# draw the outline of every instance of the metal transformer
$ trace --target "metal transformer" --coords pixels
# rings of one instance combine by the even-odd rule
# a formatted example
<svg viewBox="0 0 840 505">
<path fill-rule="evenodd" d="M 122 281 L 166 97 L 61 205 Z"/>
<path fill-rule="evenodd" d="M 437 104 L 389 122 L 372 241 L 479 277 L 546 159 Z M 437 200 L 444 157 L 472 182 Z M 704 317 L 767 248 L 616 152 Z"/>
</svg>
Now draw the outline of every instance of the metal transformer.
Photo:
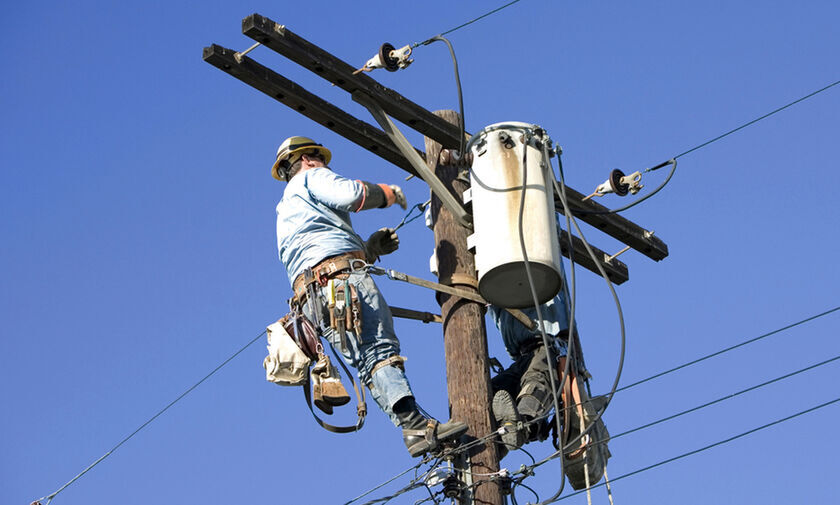
<svg viewBox="0 0 840 505">
<path fill-rule="evenodd" d="M 508 308 L 523 308 L 533 306 L 534 302 L 526 272 L 519 222 L 522 211 L 522 234 L 538 302 L 543 303 L 555 296 L 562 287 L 562 268 L 552 183 L 553 175 L 550 161 L 547 156 L 550 140 L 541 128 L 535 125 L 521 122 L 505 122 L 488 126 L 479 132 L 470 141 L 469 150 L 474 156 L 470 176 L 471 188 L 465 194 L 465 201 L 472 201 L 474 234 L 468 237 L 468 246 L 475 249 L 475 262 L 478 273 L 478 290 L 486 300 L 495 305 Z M 527 170 L 524 203 L 522 199 L 522 182 Z"/>
</svg>

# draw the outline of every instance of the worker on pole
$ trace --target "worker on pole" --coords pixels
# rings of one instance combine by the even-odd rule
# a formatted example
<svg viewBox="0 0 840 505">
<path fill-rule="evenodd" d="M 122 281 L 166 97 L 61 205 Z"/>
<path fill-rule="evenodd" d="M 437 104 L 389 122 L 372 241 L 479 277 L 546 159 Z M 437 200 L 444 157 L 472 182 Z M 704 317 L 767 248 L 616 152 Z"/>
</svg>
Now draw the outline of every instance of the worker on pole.
<svg viewBox="0 0 840 505">
<path fill-rule="evenodd" d="M 366 269 L 377 257 L 396 251 L 400 242 L 394 230 L 386 228 L 375 231 L 366 242 L 353 229 L 349 213 L 399 204 L 404 210 L 408 204 L 399 186 L 347 179 L 333 172 L 327 165 L 332 157 L 328 149 L 306 137 L 294 136 L 282 141 L 270 173 L 275 179 L 288 182 L 276 209 L 279 258 L 285 267 L 294 292 L 293 301 L 316 326 L 331 345 L 340 350 L 345 360 L 358 371 L 359 380 L 368 387 L 376 403 L 402 431 L 404 442 L 411 456 L 416 457 L 436 448 L 441 441 L 456 439 L 468 430 L 464 423 L 453 421 L 442 424 L 425 416 L 418 407 L 405 373 L 404 362 L 388 305 Z M 333 300 L 342 296 L 346 303 L 345 312 L 336 316 Z"/>
<path fill-rule="evenodd" d="M 555 406 L 549 369 L 554 368 L 554 383 L 560 403 L 561 412 L 555 412 L 563 421 L 564 433 L 556 435 L 560 441 L 556 442 L 558 450 L 573 437 L 579 436 L 604 404 L 602 396 L 591 400 L 583 383 L 589 375 L 583 362 L 581 350 L 575 347 L 571 357 L 567 357 L 569 345 L 570 312 L 568 307 L 565 277 L 563 272 L 563 287 L 554 298 L 540 305 L 541 321 L 537 321 L 537 311 L 534 307 L 523 309 L 525 314 L 542 326 L 549 343 L 547 348 L 540 327 L 529 329 L 504 309 L 491 305 L 488 313 L 501 334 L 506 349 L 514 362 L 491 379 L 494 393 L 492 407 L 497 424 L 505 429 L 501 437 L 500 458 L 527 443 L 547 439 L 555 423 L 549 421 L 548 415 Z M 610 454 L 607 445 L 609 435 L 602 419 L 598 419 L 593 427 L 570 448 L 564 451 L 564 470 L 573 488 L 580 489 L 600 481 Z M 567 368 L 566 359 L 571 359 Z"/>
</svg>

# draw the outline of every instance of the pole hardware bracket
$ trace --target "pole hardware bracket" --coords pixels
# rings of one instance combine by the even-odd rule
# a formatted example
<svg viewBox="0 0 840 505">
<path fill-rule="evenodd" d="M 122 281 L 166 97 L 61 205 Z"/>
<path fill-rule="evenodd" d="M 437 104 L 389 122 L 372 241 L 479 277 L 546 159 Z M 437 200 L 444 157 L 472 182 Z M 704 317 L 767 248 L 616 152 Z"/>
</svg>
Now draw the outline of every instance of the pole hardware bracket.
<svg viewBox="0 0 840 505">
<path fill-rule="evenodd" d="M 440 200 L 445 207 L 451 212 L 458 223 L 468 229 L 472 229 L 471 217 L 466 210 L 449 191 L 442 182 L 428 167 L 425 162 L 377 102 L 368 95 L 360 91 L 352 92 L 352 100 L 366 107 L 394 144 Z"/>
<path fill-rule="evenodd" d="M 261 45 L 261 43 L 257 42 L 244 51 L 234 53 L 234 59 L 235 59 L 237 63 L 241 64 L 243 60 L 243 57 L 257 47 Z"/>
</svg>

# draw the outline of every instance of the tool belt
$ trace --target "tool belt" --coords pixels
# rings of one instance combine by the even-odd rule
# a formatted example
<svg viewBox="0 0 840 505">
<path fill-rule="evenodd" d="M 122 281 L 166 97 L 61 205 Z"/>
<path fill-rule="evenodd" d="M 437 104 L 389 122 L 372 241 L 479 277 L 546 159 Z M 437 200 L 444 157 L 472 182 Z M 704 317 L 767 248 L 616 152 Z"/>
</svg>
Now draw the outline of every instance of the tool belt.
<svg viewBox="0 0 840 505">
<path fill-rule="evenodd" d="M 313 267 L 309 268 L 301 274 L 296 277 L 293 283 L 294 300 L 298 305 L 302 305 L 306 300 L 308 288 L 311 284 L 317 283 L 322 287 L 326 286 L 329 279 L 337 277 L 342 278 L 346 278 L 346 273 L 352 270 L 352 260 L 365 260 L 366 256 L 364 251 L 352 251 L 324 259 Z"/>
</svg>

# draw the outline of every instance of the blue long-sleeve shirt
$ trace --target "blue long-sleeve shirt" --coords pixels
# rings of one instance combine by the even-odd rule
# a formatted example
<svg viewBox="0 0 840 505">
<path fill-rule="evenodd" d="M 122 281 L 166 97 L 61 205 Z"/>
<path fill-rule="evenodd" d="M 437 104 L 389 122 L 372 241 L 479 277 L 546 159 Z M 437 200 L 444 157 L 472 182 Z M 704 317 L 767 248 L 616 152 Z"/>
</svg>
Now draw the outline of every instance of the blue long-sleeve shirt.
<svg viewBox="0 0 840 505">
<path fill-rule="evenodd" d="M 363 183 L 337 175 L 325 166 L 302 171 L 288 182 L 282 198 L 276 207 L 277 219 L 277 238 L 279 258 L 286 268 L 290 283 L 308 267 L 312 267 L 325 258 L 352 251 L 365 249 L 364 240 L 354 232 L 349 213 L 361 209 L 365 194 Z"/>
</svg>

